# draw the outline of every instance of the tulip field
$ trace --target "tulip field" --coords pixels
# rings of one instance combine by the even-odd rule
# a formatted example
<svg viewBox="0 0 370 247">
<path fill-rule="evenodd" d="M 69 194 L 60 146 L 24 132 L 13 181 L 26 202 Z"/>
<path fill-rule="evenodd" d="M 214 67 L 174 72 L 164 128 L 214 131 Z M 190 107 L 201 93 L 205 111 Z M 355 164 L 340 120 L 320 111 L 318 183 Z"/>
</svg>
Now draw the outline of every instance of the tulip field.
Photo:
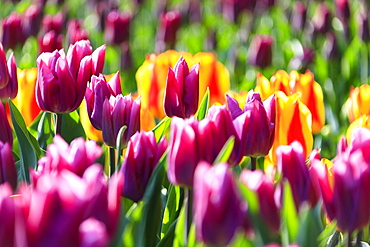
<svg viewBox="0 0 370 247">
<path fill-rule="evenodd" d="M 266 246 L 335 247 L 370 246 L 370 0 L 300 0 L 0 0 L 0 210 L 0 247 L 101 247 L 140 246 L 147 247 Z"/>
</svg>

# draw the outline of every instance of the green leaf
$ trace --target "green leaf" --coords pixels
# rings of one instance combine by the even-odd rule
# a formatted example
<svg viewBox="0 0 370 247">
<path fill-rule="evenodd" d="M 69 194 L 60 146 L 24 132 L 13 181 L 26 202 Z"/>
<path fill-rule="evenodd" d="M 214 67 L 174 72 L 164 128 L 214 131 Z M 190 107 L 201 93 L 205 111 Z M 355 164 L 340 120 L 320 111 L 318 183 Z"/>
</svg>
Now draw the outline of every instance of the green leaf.
<svg viewBox="0 0 370 247">
<path fill-rule="evenodd" d="M 152 131 L 154 132 L 156 139 L 157 142 L 161 139 L 166 132 L 168 132 L 171 122 L 171 118 L 167 117 L 166 117 L 154 127 Z"/>
<path fill-rule="evenodd" d="M 210 102 L 210 92 L 209 88 L 207 88 L 197 112 L 195 115 L 198 119 L 199 120 L 201 120 L 205 118 L 207 114 Z"/>
<path fill-rule="evenodd" d="M 300 223 L 299 231 L 297 240 L 298 244 L 303 247 L 318 246 L 319 243 L 318 238 L 320 234 L 323 230 L 323 225 L 322 227 L 320 216 L 321 209 L 321 205 L 322 204 L 318 203 L 315 208 L 306 210 L 301 212 Z"/>
<path fill-rule="evenodd" d="M 69 143 L 73 141 L 75 138 L 80 137 L 86 138 L 86 136 L 83 128 L 78 114 L 77 111 L 73 111 L 73 112 L 65 114 L 62 115 L 62 127 L 61 134 L 64 140 Z"/>
<path fill-rule="evenodd" d="M 117 156 L 117 160 L 116 164 L 115 171 L 118 171 L 120 168 L 120 160 L 122 151 L 120 151 L 126 147 L 122 147 L 122 143 L 121 141 L 124 133 L 127 128 L 127 126 L 125 125 L 121 127 L 118 133 L 116 143 L 116 149 L 118 154 Z"/>
<path fill-rule="evenodd" d="M 157 245 L 157 247 L 172 247 L 175 235 L 175 231 L 178 219 L 175 219 L 167 230 L 165 235 L 164 236 Z"/>
<path fill-rule="evenodd" d="M 37 131 L 38 135 L 37 136 L 37 140 L 40 146 L 43 150 L 46 150 L 47 146 L 51 143 L 54 137 L 54 133 L 53 128 L 51 121 L 52 113 L 47 112 L 43 112 L 41 115 L 40 119 L 37 126 Z"/>
<path fill-rule="evenodd" d="M 183 190 L 179 189 L 181 188 L 177 186 L 175 186 L 171 184 L 169 187 L 168 192 L 168 197 L 165 210 L 164 211 L 162 226 L 161 232 L 162 236 L 166 236 L 168 233 L 169 229 L 177 219 L 180 213 L 180 210 L 183 203 Z"/>
<path fill-rule="evenodd" d="M 175 232 L 175 236 L 173 244 L 174 247 L 181 247 L 185 246 L 185 235 L 186 217 L 186 211 L 185 202 L 183 206 L 184 207 L 182 207 L 178 218 L 176 227 Z"/>
<path fill-rule="evenodd" d="M 282 215 L 282 239 L 283 245 L 287 245 L 291 243 L 295 243 L 298 235 L 299 225 L 299 221 L 298 216 L 295 205 L 292 192 L 291 187 L 288 181 L 283 182 L 283 192 Z"/>
<path fill-rule="evenodd" d="M 26 125 L 22 116 L 16 106 L 10 101 L 9 102 L 10 110 L 12 121 L 17 138 L 20 151 L 20 164 L 19 164 L 21 175 L 21 180 L 24 181 L 30 182 L 29 173 L 29 167 L 36 168 L 37 164 L 37 160 L 41 157 L 41 152 L 38 143 L 34 137 L 30 133 L 27 129 Z"/>
<path fill-rule="evenodd" d="M 218 155 L 215 160 L 214 164 L 216 164 L 222 162 L 226 162 L 228 161 L 231 154 L 234 146 L 234 142 L 235 140 L 234 136 L 230 136 L 228 140 L 226 142 Z"/>
</svg>

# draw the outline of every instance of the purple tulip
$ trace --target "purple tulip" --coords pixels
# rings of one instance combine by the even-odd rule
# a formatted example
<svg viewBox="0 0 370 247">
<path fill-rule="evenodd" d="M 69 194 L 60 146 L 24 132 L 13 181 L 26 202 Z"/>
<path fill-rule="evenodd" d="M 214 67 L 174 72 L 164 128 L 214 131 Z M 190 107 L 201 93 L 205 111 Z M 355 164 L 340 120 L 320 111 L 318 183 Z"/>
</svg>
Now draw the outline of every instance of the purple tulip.
<svg viewBox="0 0 370 247">
<path fill-rule="evenodd" d="M 28 7 L 23 16 L 22 23 L 22 28 L 24 33 L 26 37 L 34 36 L 36 37 L 40 30 L 43 14 L 43 9 L 41 4 L 33 4 Z"/>
<path fill-rule="evenodd" d="M 126 126 L 128 127 L 124 132 L 122 140 L 122 145 L 125 146 L 127 145 L 128 141 L 136 132 L 140 130 L 140 106 L 141 108 L 140 98 L 133 100 L 131 94 L 124 96 L 121 93 L 116 96 L 111 95 L 109 99 L 107 98 L 104 100 L 102 112 L 102 129 L 103 139 L 105 143 L 109 146 L 116 147 L 116 142 L 117 136 L 121 127 Z"/>
<path fill-rule="evenodd" d="M 82 28 L 82 25 L 80 21 L 76 19 L 70 19 L 67 25 L 67 39 L 69 43 L 70 44 L 74 44 L 79 41 L 83 40 L 87 40 L 89 38 L 89 34 L 87 30 Z"/>
<path fill-rule="evenodd" d="M 126 152 L 124 161 L 121 168 L 121 171 L 124 177 L 124 181 L 122 195 L 125 197 L 137 202 L 142 199 L 143 196 L 150 178 L 160 159 L 163 155 L 167 147 L 167 143 L 166 139 L 162 139 L 158 144 L 153 131 L 148 132 L 138 132 L 131 137 Z"/>
<path fill-rule="evenodd" d="M 259 213 L 260 217 L 264 220 L 273 232 L 278 233 L 280 225 L 280 214 L 278 206 L 274 199 L 275 189 L 273 182 L 260 170 L 251 171 L 249 170 L 243 170 L 240 175 L 240 179 L 243 184 L 249 189 L 257 194 L 259 202 Z"/>
<path fill-rule="evenodd" d="M 33 177 L 33 183 L 36 184 L 38 177 L 45 173 L 60 172 L 65 169 L 70 171 L 81 177 L 84 173 L 86 169 L 90 166 L 101 156 L 102 152 L 101 147 L 91 140 L 85 141 L 82 137 L 75 139 L 69 144 L 60 137 L 62 136 L 56 135 L 53 140 L 53 143 L 48 146 L 46 156 L 41 159 L 39 163 L 38 170 L 34 172 Z"/>
<path fill-rule="evenodd" d="M 0 184 L 7 182 L 11 185 L 12 189 L 15 190 L 17 186 L 17 172 L 14 160 L 12 153 L 12 145 L 8 143 L 4 143 L 0 141 Z"/>
<path fill-rule="evenodd" d="M 227 99 L 228 107 L 234 120 L 233 121 L 235 128 L 240 140 L 240 149 L 243 156 L 248 156 L 255 157 L 267 155 L 273 143 L 274 138 L 275 106 L 275 96 L 273 95 L 263 103 L 259 94 L 251 90 L 247 96 L 247 101 L 244 108 L 244 111 L 239 108 L 238 102 L 234 99 L 227 95 Z"/>
<path fill-rule="evenodd" d="M 25 39 L 26 39 L 22 30 L 22 18 L 18 13 L 14 12 L 7 17 L 2 20 L 2 41 L 1 41 L 4 46 L 5 49 L 12 49 L 16 48 L 16 46 L 24 43 Z"/>
<path fill-rule="evenodd" d="M 248 52 L 248 61 L 251 65 L 262 68 L 263 69 L 271 65 L 272 61 L 272 51 L 273 39 L 271 36 L 267 35 L 258 35 L 253 38 L 253 39 L 249 47 Z"/>
<path fill-rule="evenodd" d="M 242 208 L 242 204 L 232 172 L 228 170 L 229 166 L 224 163 L 219 163 L 212 167 L 211 165 L 205 162 L 201 162 L 196 169 L 194 177 L 194 202 L 193 206 L 194 214 L 194 221 L 196 229 L 196 233 L 197 239 L 208 245 L 227 245 L 232 239 L 237 229 L 243 224 L 244 214 Z"/>
<path fill-rule="evenodd" d="M 9 76 L 9 80 L 8 84 L 4 87 L 0 89 L 0 98 L 3 102 L 9 99 L 11 100 L 15 98 L 18 92 L 18 86 L 17 71 L 17 67 L 13 52 L 11 54 L 7 62 L 7 68 Z"/>
<path fill-rule="evenodd" d="M 15 238 L 16 233 L 16 209 L 14 197 L 12 197 L 12 190 L 11 186 L 7 183 L 0 185 L 0 219 L 2 223 L 0 226 L 0 246 L 16 246 L 16 236 Z M 23 231 L 25 227 L 20 225 L 17 229 L 18 234 Z"/>
<path fill-rule="evenodd" d="M 312 20 L 314 26 L 314 30 L 319 33 L 325 34 L 326 33 L 330 30 L 331 26 L 331 15 L 330 11 L 328 7 L 325 3 L 320 3 L 316 8 L 316 10 Z"/>
<path fill-rule="evenodd" d="M 10 77 L 9 71 L 8 69 L 6 57 L 2 43 L 0 41 L 0 89 L 1 89 L 8 85 Z"/>
<path fill-rule="evenodd" d="M 105 36 L 105 40 L 110 44 L 118 45 L 129 40 L 130 30 L 130 24 L 132 19 L 132 15 L 128 13 L 124 12 L 121 12 L 117 10 L 112 10 L 107 16 L 105 22 L 105 28 L 104 32 Z"/>
<path fill-rule="evenodd" d="M 296 1 L 293 8 L 292 13 L 291 21 L 292 27 L 298 31 L 300 31 L 304 29 L 306 23 L 307 13 L 307 8 L 304 3 L 303 3 L 300 1 Z"/>
<path fill-rule="evenodd" d="M 54 30 L 51 30 L 44 35 L 39 38 L 39 52 L 40 54 L 44 52 L 52 52 L 56 50 L 59 50 L 63 48 L 63 35 L 61 34 L 58 35 Z"/>
<path fill-rule="evenodd" d="M 164 109 L 167 116 L 171 117 L 175 116 L 183 118 L 187 118 L 196 113 L 198 107 L 199 95 L 199 64 L 194 65 L 189 72 L 189 68 L 184 58 L 180 57 L 175 66 L 174 69 L 170 68 L 169 69 L 166 82 L 166 87 L 164 99 Z"/>
<path fill-rule="evenodd" d="M 370 40 L 370 35 L 369 20 L 368 15 L 364 14 L 360 14 L 359 19 L 359 35 L 363 42 L 369 42 Z"/>
<path fill-rule="evenodd" d="M 282 145 L 278 147 L 276 151 L 277 161 L 277 167 L 278 173 L 282 174 L 282 177 L 287 179 L 291 186 L 293 196 L 295 204 L 297 209 L 309 198 L 310 188 L 310 177 L 309 173 L 308 168 L 305 163 L 305 156 L 301 142 L 295 141 L 289 145 Z"/>
<path fill-rule="evenodd" d="M 43 18 L 42 22 L 42 26 L 43 30 L 45 33 L 50 31 L 53 30 L 54 30 L 57 35 L 58 33 L 58 35 L 62 33 L 64 20 L 63 14 L 60 12 L 59 12 L 53 16 L 51 15 L 47 15 Z"/>
<path fill-rule="evenodd" d="M 334 1 L 337 15 L 342 21 L 345 25 L 348 25 L 348 21 L 350 17 L 351 12 L 350 10 L 349 1 L 347 0 L 336 0 Z"/>
<path fill-rule="evenodd" d="M 9 143 L 12 147 L 13 141 L 12 131 L 11 129 L 4 106 L 1 102 L 0 104 L 0 141 L 4 143 Z"/>
<path fill-rule="evenodd" d="M 118 94 L 122 94 L 121 87 L 120 73 L 118 72 L 110 79 L 108 83 L 105 78 L 101 73 L 99 77 L 93 75 L 90 82 L 88 83 L 87 88 L 85 94 L 85 98 L 87 105 L 87 111 L 91 122 L 93 126 L 97 129 L 102 130 L 102 114 L 103 104 L 105 99 L 109 99 L 111 95 L 116 97 Z"/>
<path fill-rule="evenodd" d="M 181 22 L 181 15 L 179 11 L 175 10 L 173 11 L 165 12 L 160 15 L 160 20 L 159 24 L 160 24 L 157 34 L 157 42 L 162 44 L 164 47 L 167 43 L 172 50 L 175 46 L 177 38 L 177 32 L 180 26 Z"/>
<path fill-rule="evenodd" d="M 312 165 L 317 174 L 322 194 L 324 204 L 329 220 L 337 220 L 338 228 L 342 231 L 351 233 L 355 230 L 365 227 L 370 221 L 370 200 L 370 192 L 368 188 L 370 187 L 370 156 L 368 151 L 370 147 L 370 130 L 363 128 L 357 128 L 352 133 L 350 145 L 344 149 L 340 141 L 339 152 L 334 160 L 334 164 L 331 171 L 334 180 L 331 187 L 328 174 L 328 168 L 320 162 L 315 162 Z"/>
</svg>

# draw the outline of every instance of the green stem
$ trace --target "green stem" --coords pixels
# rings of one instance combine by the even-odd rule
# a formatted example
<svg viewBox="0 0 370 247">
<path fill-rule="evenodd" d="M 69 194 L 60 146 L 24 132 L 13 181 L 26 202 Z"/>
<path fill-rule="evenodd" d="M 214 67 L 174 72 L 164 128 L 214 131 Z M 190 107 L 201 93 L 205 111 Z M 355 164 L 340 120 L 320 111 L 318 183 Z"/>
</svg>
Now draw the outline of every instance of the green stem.
<svg viewBox="0 0 370 247">
<path fill-rule="evenodd" d="M 357 235 L 356 238 L 356 246 L 361 246 L 362 235 L 363 231 L 361 230 L 360 230 Z"/>
<path fill-rule="evenodd" d="M 347 245 L 345 246 L 349 247 L 352 247 L 352 241 L 351 234 L 349 231 L 347 239 Z"/>
<path fill-rule="evenodd" d="M 185 233 L 184 246 L 187 247 L 188 245 L 188 238 L 192 221 L 192 209 L 193 197 L 193 193 L 192 189 L 189 188 L 185 188 L 184 190 L 185 194 L 185 216 L 185 230 L 184 228 Z"/>
<path fill-rule="evenodd" d="M 56 134 L 57 134 L 61 135 L 62 127 L 62 120 L 63 114 L 61 113 L 56 113 Z"/>
<path fill-rule="evenodd" d="M 113 147 L 109 147 L 109 151 L 110 165 L 110 176 L 112 176 L 115 170 L 115 149 Z"/>
<path fill-rule="evenodd" d="M 256 170 L 257 160 L 257 158 L 255 157 L 251 157 L 251 169 L 252 171 Z"/>
</svg>

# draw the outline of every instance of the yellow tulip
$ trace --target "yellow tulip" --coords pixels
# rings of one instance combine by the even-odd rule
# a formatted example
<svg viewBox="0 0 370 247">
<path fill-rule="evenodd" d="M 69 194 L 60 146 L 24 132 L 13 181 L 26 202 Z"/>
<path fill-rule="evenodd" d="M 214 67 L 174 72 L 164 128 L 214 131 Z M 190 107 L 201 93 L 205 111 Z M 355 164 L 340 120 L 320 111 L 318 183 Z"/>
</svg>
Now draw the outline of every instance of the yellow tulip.
<svg viewBox="0 0 370 247">
<path fill-rule="evenodd" d="M 100 143 L 103 143 L 102 132 L 102 131 L 97 129 L 94 127 L 93 126 L 90 121 L 87 110 L 86 102 L 87 101 L 83 100 L 79 108 L 79 110 L 80 120 L 83 127 L 86 135 L 89 139 L 94 140 Z"/>
<path fill-rule="evenodd" d="M 185 60 L 190 67 L 198 63 L 200 64 L 200 83 L 199 88 L 200 102 L 208 86 L 210 90 L 210 103 L 213 104 L 217 102 L 222 104 L 225 103 L 225 93 L 229 90 L 230 86 L 229 74 L 226 68 L 221 63 L 217 61 L 216 56 L 212 53 L 208 53 L 204 52 L 195 54 L 194 56 L 188 53 L 171 50 L 158 55 L 152 54 L 148 56 L 142 65 L 138 70 L 136 74 L 136 78 L 139 96 L 141 94 L 141 100 L 142 108 L 147 109 L 152 113 L 155 118 L 160 119 L 165 116 L 163 108 L 163 100 L 167 74 L 170 67 L 174 67 L 180 56 L 183 56 Z"/>
<path fill-rule="evenodd" d="M 280 91 L 284 92 L 286 95 L 290 95 L 294 93 L 298 93 L 301 97 L 300 101 L 307 106 L 310 111 L 312 115 L 312 132 L 315 134 L 320 132 L 325 123 L 325 112 L 324 107 L 323 94 L 321 86 L 314 80 L 314 76 L 309 70 L 304 74 L 300 74 L 296 71 L 293 71 L 289 74 L 283 70 L 279 70 L 276 74 L 271 77 L 270 81 L 262 75 L 260 74 L 257 75 L 257 85 L 255 89 L 256 92 L 259 92 L 263 100 L 267 98 L 275 92 Z"/>
<path fill-rule="evenodd" d="M 370 129 L 370 122 L 369 115 L 363 115 L 351 123 L 347 130 L 346 135 L 346 139 L 349 144 L 351 141 L 351 136 L 354 129 L 361 127 L 365 127 L 369 129 Z"/>
<path fill-rule="evenodd" d="M 349 98 L 346 103 L 345 106 L 347 109 L 348 117 L 350 122 L 352 123 L 362 115 L 370 115 L 370 87 L 367 83 L 363 85 L 355 88 L 351 88 Z"/>
</svg>

